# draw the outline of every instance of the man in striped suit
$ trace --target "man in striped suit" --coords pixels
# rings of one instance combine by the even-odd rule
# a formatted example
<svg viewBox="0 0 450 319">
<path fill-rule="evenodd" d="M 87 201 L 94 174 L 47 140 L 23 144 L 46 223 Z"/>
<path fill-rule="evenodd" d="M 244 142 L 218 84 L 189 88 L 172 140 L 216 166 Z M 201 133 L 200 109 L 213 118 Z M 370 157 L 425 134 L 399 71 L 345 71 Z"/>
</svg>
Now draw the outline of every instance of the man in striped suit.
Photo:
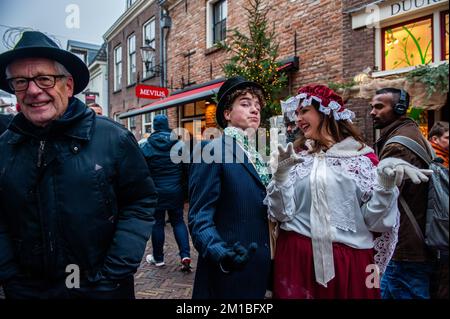
<svg viewBox="0 0 450 319">
<path fill-rule="evenodd" d="M 189 190 L 190 200 L 189 227 L 194 245 L 199 254 L 193 293 L 194 299 L 249 299 L 264 298 L 270 278 L 270 256 L 267 208 L 263 203 L 266 193 L 266 186 L 270 178 L 267 166 L 261 156 L 249 142 L 260 124 L 261 111 L 265 103 L 263 90 L 260 85 L 240 77 L 235 77 L 227 80 L 221 87 L 218 94 L 219 101 L 216 113 L 217 122 L 224 130 L 224 134 L 205 145 L 198 144 L 194 152 L 194 158 L 201 158 L 200 164 L 195 162 L 190 167 Z M 209 156 L 215 160 L 211 161 L 205 158 Z"/>
</svg>

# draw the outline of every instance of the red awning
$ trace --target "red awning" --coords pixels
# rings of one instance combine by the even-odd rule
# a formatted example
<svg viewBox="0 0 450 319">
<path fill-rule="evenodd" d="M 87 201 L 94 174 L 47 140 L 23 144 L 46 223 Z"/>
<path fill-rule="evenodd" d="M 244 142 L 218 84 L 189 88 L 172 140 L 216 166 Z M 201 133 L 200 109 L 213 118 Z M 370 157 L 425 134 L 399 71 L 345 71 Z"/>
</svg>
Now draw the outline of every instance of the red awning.
<svg viewBox="0 0 450 319">
<path fill-rule="evenodd" d="M 119 115 L 120 119 L 147 113 L 166 108 L 170 107 L 184 104 L 204 99 L 208 97 L 212 96 L 217 93 L 220 87 L 224 82 L 223 80 L 207 85 L 180 92 L 163 99 L 153 102 L 138 109 L 135 109 L 125 113 Z"/>
</svg>

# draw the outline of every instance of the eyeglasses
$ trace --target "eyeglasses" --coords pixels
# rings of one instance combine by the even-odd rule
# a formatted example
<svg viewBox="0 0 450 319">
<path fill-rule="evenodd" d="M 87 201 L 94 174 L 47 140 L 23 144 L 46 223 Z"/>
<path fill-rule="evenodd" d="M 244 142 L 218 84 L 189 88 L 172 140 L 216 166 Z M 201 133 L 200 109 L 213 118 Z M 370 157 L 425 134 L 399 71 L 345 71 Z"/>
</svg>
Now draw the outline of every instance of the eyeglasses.
<svg viewBox="0 0 450 319">
<path fill-rule="evenodd" d="M 11 78 L 7 79 L 9 84 L 10 88 L 16 92 L 24 91 L 27 90 L 30 81 L 33 81 L 39 88 L 44 89 L 54 88 L 57 79 L 67 77 L 64 75 L 40 75 L 31 78 L 21 77 Z"/>
</svg>

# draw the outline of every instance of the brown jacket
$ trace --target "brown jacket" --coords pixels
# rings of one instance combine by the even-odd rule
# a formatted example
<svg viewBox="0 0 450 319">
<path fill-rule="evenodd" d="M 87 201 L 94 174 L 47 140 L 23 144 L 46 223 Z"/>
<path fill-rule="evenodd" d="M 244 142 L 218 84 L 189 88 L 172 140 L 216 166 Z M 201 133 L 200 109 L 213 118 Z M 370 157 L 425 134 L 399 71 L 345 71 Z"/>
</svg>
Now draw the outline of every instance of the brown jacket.
<svg viewBox="0 0 450 319">
<path fill-rule="evenodd" d="M 375 148 L 381 160 L 388 157 L 393 157 L 400 158 L 420 168 L 427 168 L 426 162 L 424 162 L 410 150 L 402 145 L 397 143 L 393 143 L 384 147 L 386 141 L 395 136 L 399 135 L 409 137 L 418 143 L 428 151 L 427 142 L 421 133 L 416 123 L 412 120 L 408 118 L 401 118 L 381 130 L 381 137 L 375 142 Z M 399 261 L 425 261 L 429 259 L 424 242 L 420 240 L 411 223 L 400 204 L 398 204 L 400 212 L 400 220 L 399 239 L 392 259 Z M 401 193 L 411 210 L 423 232 L 425 231 L 428 183 L 414 184 L 409 180 L 403 182 L 399 189 Z"/>
</svg>

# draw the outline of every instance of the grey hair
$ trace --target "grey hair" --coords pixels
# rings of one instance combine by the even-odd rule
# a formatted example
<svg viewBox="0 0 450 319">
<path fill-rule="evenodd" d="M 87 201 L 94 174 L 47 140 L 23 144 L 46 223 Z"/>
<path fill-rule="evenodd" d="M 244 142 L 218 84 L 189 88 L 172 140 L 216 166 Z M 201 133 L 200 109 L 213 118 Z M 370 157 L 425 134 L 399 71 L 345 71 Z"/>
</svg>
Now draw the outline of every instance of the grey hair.
<svg viewBox="0 0 450 319">
<path fill-rule="evenodd" d="M 59 74 L 64 75 L 68 77 L 72 77 L 71 73 L 60 63 L 56 61 L 53 60 L 54 66 L 56 70 L 57 74 Z M 8 64 L 5 71 L 7 79 L 11 77 L 11 72 L 9 68 L 10 68 L 11 63 L 9 64 Z"/>
</svg>

